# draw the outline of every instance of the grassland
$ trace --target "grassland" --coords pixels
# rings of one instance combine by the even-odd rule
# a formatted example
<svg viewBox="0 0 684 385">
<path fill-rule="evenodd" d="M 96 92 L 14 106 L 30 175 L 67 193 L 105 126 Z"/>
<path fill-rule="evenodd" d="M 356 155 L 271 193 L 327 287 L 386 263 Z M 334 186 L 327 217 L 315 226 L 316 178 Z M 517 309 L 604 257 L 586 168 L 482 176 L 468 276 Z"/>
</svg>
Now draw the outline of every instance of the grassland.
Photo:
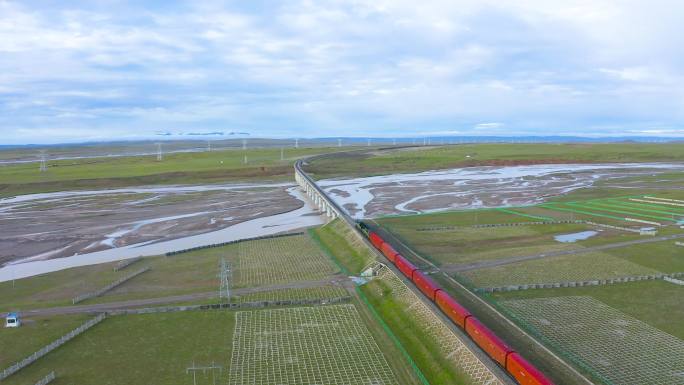
<svg viewBox="0 0 684 385">
<path fill-rule="evenodd" d="M 506 165 L 548 163 L 623 162 L 651 162 L 684 161 L 684 145 L 676 143 L 667 144 L 622 143 L 618 144 L 475 144 L 379 151 L 363 151 L 318 159 L 311 163 L 306 169 L 317 178 L 326 178 L 346 176 L 366 176 L 387 174 L 401 172 L 417 172 L 429 170 L 488 165 Z"/>
<path fill-rule="evenodd" d="M 205 249 L 170 257 L 148 257 L 123 271 L 113 272 L 114 263 L 109 263 L 73 268 L 22 279 L 0 283 L 0 311 L 20 310 L 69 305 L 73 297 L 102 287 L 133 270 L 143 266 L 150 266 L 151 270 L 100 297 L 88 300 L 82 304 L 100 303 L 143 298 L 150 298 L 216 290 L 218 286 L 217 274 L 220 257 L 235 252 L 235 245 L 219 248 Z"/>
<path fill-rule="evenodd" d="M 225 366 L 230 359 L 235 313 L 222 311 L 210 312 L 187 312 L 116 316 L 111 317 L 4 381 L 7 385 L 34 383 L 53 369 L 58 377 L 53 384 L 107 384 L 111 385 L 146 384 L 186 384 L 192 380 L 185 372 L 185 368 L 193 365 L 206 365 L 212 362 Z M 205 378 L 201 378 L 203 384 L 211 384 Z"/>
<path fill-rule="evenodd" d="M 525 261 L 506 265 L 467 271 L 458 274 L 465 277 L 476 287 L 498 287 L 510 285 L 536 284 L 609 279 L 633 276 L 657 274 L 657 271 L 617 257 L 600 252 L 585 253 Z"/>
<path fill-rule="evenodd" d="M 293 173 L 292 163 L 297 159 L 306 156 L 339 150 L 330 148 L 303 148 L 286 150 L 283 161 L 278 147 L 267 149 L 227 150 L 206 152 L 178 153 L 165 155 L 163 161 L 157 161 L 155 156 L 140 156 L 82 159 L 49 161 L 48 172 L 41 173 L 37 163 L 6 165 L 0 166 L 0 197 L 10 196 L 29 193 L 89 189 L 105 189 L 132 186 L 166 184 L 191 184 L 265 180 L 284 181 L 291 181 Z M 246 155 L 248 163 L 244 163 Z"/>
<path fill-rule="evenodd" d="M 22 359 L 66 334 L 79 326 L 84 322 L 91 317 L 79 314 L 79 315 L 52 316 L 34 317 L 23 319 L 22 327 L 16 328 L 0 328 L 0 366 L 1 370 Z"/>
<path fill-rule="evenodd" d="M 339 218 L 327 225 L 310 230 L 310 235 L 319 245 L 339 266 L 345 272 L 351 274 L 359 274 L 364 267 L 367 267 L 370 262 L 374 260 L 374 256 L 357 236 Z"/>
<path fill-rule="evenodd" d="M 238 243 L 238 259 L 233 265 L 233 287 L 242 287 L 264 286 L 290 282 L 319 280 L 338 272 L 336 268 L 330 260 L 307 235 L 285 237 Z"/>
<path fill-rule="evenodd" d="M 365 384 L 389 385 L 398 383 L 386 358 L 363 323 L 354 305 L 337 305 L 238 312 L 228 385 L 255 384 L 272 385 Z"/>
<path fill-rule="evenodd" d="M 543 298 L 570 296 L 588 296 L 596 299 L 618 310 L 672 335 L 684 340 L 684 325 L 681 321 L 684 317 L 684 286 L 680 286 L 660 280 L 632 282 L 620 284 L 571 288 L 545 289 L 493 293 L 488 295 L 494 301 L 498 301 L 514 299 Z"/>
</svg>

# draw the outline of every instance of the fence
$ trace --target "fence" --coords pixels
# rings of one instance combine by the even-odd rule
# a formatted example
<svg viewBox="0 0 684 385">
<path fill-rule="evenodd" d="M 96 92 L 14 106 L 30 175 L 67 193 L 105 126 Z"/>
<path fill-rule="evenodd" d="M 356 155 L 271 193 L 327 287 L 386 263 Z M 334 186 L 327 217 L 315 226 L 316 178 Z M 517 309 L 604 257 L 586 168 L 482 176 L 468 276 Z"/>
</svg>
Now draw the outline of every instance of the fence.
<svg viewBox="0 0 684 385">
<path fill-rule="evenodd" d="M 234 309 L 251 308 L 259 308 L 279 306 L 323 305 L 341 303 L 350 301 L 351 297 L 348 296 L 344 297 L 339 297 L 323 299 L 310 299 L 290 300 L 268 301 L 262 301 L 238 303 L 224 303 L 197 305 L 174 306 L 134 309 L 126 309 L 107 311 L 107 315 L 138 314 L 163 313 L 170 312 L 203 310 Z"/>
<path fill-rule="evenodd" d="M 114 267 L 114 271 L 116 272 L 122 270 L 131 265 L 143 259 L 141 258 L 143 257 L 137 257 L 130 259 L 124 260 L 120 262 Z"/>
<path fill-rule="evenodd" d="M 45 377 L 38 381 L 35 385 L 46 385 L 51 382 L 56 378 L 54 370 Z"/>
<path fill-rule="evenodd" d="M 16 363 L 0 372 L 0 381 L 5 379 L 18 371 L 31 364 L 40 358 L 82 333 L 103 320 L 106 316 L 106 314 L 102 313 L 94 318 L 87 321 L 77 328 L 46 346 L 35 352 L 31 355 L 21 361 Z"/>
<path fill-rule="evenodd" d="M 166 253 L 165 256 L 171 256 L 184 253 L 205 249 L 225 246 L 242 242 L 283 237 L 303 235 L 303 232 L 296 232 L 292 233 L 269 235 L 261 236 L 257 237 L 247 238 L 236 240 L 226 242 L 195 247 L 187 249 L 183 249 Z"/>
<path fill-rule="evenodd" d="M 478 288 L 474 290 L 481 293 L 504 292 L 523 290 L 577 287 L 603 285 L 638 281 L 662 279 L 668 280 L 674 278 L 684 276 L 684 272 L 678 272 L 680 273 L 664 274 L 660 273 L 651 275 L 632 276 L 598 280 L 574 281 L 547 283 L 530 284 L 512 285 L 496 287 Z"/>
<path fill-rule="evenodd" d="M 123 277 L 112 283 L 104 287 L 93 292 L 83 294 L 76 297 L 72 299 L 72 304 L 76 304 L 85 300 L 92 298 L 97 297 L 111 290 L 129 280 L 151 269 L 149 267 L 145 267 L 135 272 Z"/>
<path fill-rule="evenodd" d="M 543 225 L 566 224 L 578 224 L 587 223 L 586 221 L 580 220 L 560 220 L 556 221 L 545 221 L 523 222 L 504 223 L 490 224 L 479 224 L 467 226 L 473 228 L 483 228 L 506 227 L 524 226 L 535 225 Z M 435 227 L 426 227 L 415 229 L 419 232 L 426 231 L 435 231 L 454 230 L 464 226 L 437 226 Z"/>
</svg>

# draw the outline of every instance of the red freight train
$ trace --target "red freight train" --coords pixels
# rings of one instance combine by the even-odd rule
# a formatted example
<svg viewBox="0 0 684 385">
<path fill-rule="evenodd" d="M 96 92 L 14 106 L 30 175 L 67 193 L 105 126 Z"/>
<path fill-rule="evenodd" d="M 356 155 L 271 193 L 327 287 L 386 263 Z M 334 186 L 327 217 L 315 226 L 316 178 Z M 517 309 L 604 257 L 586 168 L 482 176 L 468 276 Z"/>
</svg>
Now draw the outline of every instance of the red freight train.
<svg viewBox="0 0 684 385">
<path fill-rule="evenodd" d="M 492 331 L 483 324 L 464 307 L 455 300 L 437 284 L 410 262 L 396 251 L 390 244 L 386 242 L 376 233 L 368 230 L 369 241 L 384 255 L 431 300 L 457 325 L 467 333 L 479 347 L 498 363 L 521 385 L 554 385 L 551 381 L 547 378 L 533 365 L 526 360 L 506 344 Z"/>
</svg>

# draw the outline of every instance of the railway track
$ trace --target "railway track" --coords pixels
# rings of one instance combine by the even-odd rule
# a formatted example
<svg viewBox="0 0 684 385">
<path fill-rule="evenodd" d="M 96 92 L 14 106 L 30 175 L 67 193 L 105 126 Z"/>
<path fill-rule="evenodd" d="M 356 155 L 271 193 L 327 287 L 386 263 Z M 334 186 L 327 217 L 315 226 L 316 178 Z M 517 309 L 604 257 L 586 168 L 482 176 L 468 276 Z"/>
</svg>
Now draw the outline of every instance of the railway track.
<svg viewBox="0 0 684 385">
<path fill-rule="evenodd" d="M 593 385 L 593 382 L 510 320 L 491 305 L 440 270 L 435 265 L 421 257 L 407 246 L 402 245 L 420 260 L 427 263 L 432 271 L 438 270 L 451 284 L 466 301 L 470 305 L 476 306 L 479 314 L 486 314 L 485 320 L 494 320 L 501 325 L 505 325 L 517 334 L 526 339 L 528 344 L 534 346 L 538 351 L 542 351 L 548 360 L 553 362 L 553 366 L 562 368 L 565 375 L 572 378 L 571 384 Z M 356 222 L 331 198 L 326 194 L 304 170 L 303 167 L 307 162 L 327 156 L 327 153 L 299 160 L 295 164 L 295 172 L 311 186 L 321 198 L 325 199 L 326 203 L 334 208 L 338 215 L 375 254 L 377 258 L 383 262 L 416 293 L 420 293 L 412 281 L 408 280 L 382 253 L 375 248 L 358 227 Z M 499 373 L 498 377 L 507 383 L 515 383 L 499 366 L 477 347 L 475 347 L 482 357 L 483 362 L 493 371 Z M 420 294 L 419 298 L 431 308 L 433 312 L 445 318 L 442 312 L 437 308 L 435 304 Z M 453 332 L 462 332 L 451 322 Z"/>
</svg>

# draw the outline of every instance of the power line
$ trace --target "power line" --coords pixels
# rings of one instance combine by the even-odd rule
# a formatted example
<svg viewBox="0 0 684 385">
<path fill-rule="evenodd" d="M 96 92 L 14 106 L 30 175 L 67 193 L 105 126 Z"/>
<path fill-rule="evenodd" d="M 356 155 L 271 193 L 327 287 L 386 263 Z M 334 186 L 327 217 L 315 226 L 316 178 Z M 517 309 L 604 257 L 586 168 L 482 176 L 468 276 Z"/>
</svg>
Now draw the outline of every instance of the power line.
<svg viewBox="0 0 684 385">
<path fill-rule="evenodd" d="M 47 159 L 46 150 L 40 150 L 40 172 L 46 172 L 47 170 L 47 162 L 46 157 Z"/>
</svg>

